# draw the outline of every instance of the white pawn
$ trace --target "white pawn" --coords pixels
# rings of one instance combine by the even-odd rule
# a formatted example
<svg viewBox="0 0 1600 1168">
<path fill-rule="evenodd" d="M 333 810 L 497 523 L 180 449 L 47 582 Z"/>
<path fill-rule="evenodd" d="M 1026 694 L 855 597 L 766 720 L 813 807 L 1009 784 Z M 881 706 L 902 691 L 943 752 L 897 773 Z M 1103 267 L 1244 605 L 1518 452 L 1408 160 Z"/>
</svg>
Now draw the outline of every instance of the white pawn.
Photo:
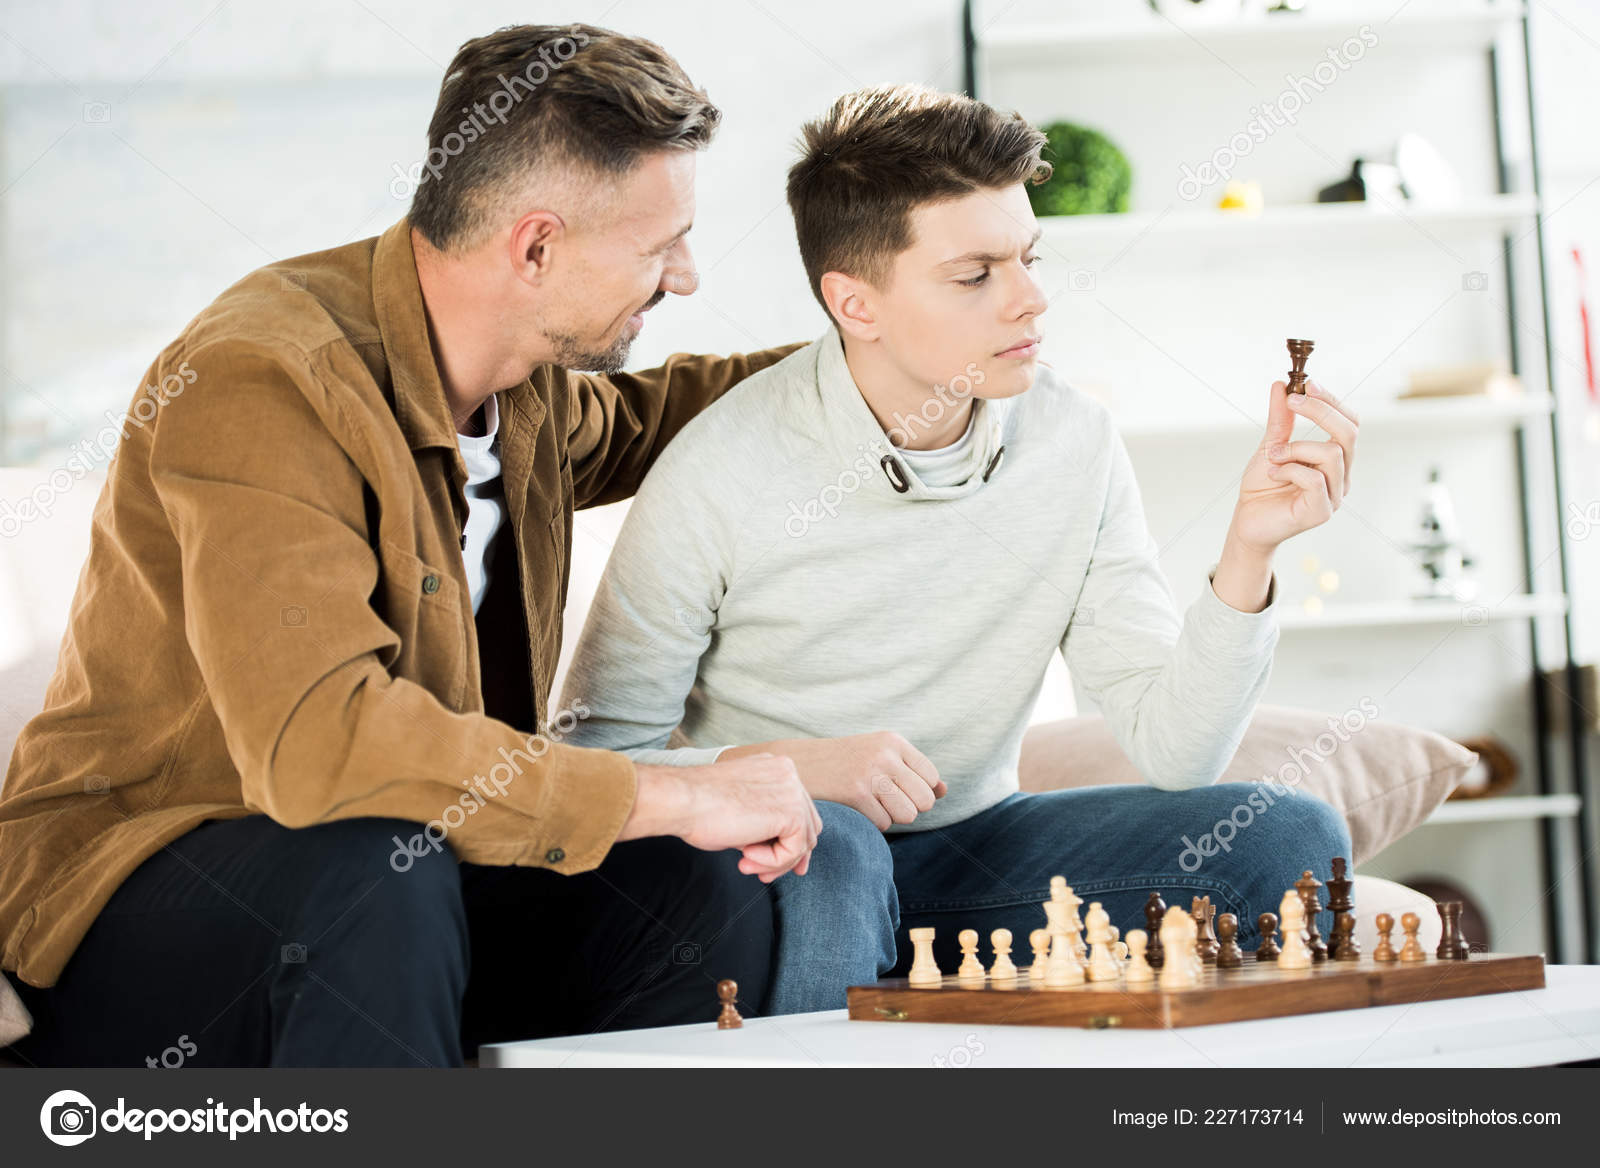
<svg viewBox="0 0 1600 1168">
<path fill-rule="evenodd" d="M 910 985 L 936 987 L 942 984 L 942 976 L 933 956 L 932 949 L 936 929 L 929 927 L 910 929 L 908 935 L 914 946 L 914 961 L 909 971 L 908 980 Z"/>
<path fill-rule="evenodd" d="M 1018 971 L 1010 956 L 1013 938 L 1010 930 L 1002 928 L 994 930 L 991 934 L 991 943 L 995 957 L 989 973 L 990 980 L 1013 980 L 1017 978 Z"/>
<path fill-rule="evenodd" d="M 1128 935 L 1126 943 L 1130 956 L 1126 974 L 1126 981 L 1130 984 L 1145 984 L 1154 980 L 1155 972 L 1146 959 L 1148 936 L 1144 929 L 1132 929 Z"/>
<path fill-rule="evenodd" d="M 1044 929 L 1035 929 L 1028 935 L 1033 954 L 1033 962 L 1029 970 L 1029 980 L 1041 982 L 1045 980 L 1047 958 L 1049 943 L 1049 932 Z"/>
<path fill-rule="evenodd" d="M 1159 987 L 1164 990 L 1179 990 L 1192 988 L 1200 983 L 1194 956 L 1196 925 L 1191 915 L 1175 904 L 1168 909 L 1162 920 L 1160 939 L 1164 948 L 1165 958 L 1159 978 Z"/>
<path fill-rule="evenodd" d="M 958 940 L 963 956 L 957 974 L 958 979 L 964 981 L 983 980 L 987 975 L 977 955 L 979 936 L 975 929 L 963 929 L 958 935 Z"/>
<path fill-rule="evenodd" d="M 1121 970 L 1112 950 L 1112 936 L 1108 913 L 1103 908 L 1100 902 L 1092 902 L 1086 918 L 1091 952 L 1087 974 L 1090 981 L 1114 981 L 1120 974 Z"/>
<path fill-rule="evenodd" d="M 1312 959 L 1305 935 L 1306 921 L 1304 904 L 1297 889 L 1291 888 L 1286 892 L 1280 905 L 1280 922 L 1281 948 L 1277 963 L 1280 969 L 1305 969 L 1311 967 Z"/>
<path fill-rule="evenodd" d="M 1110 928 L 1112 952 L 1119 963 L 1125 968 L 1129 957 L 1129 949 L 1127 944 L 1120 939 L 1120 929 L 1113 924 Z"/>
</svg>

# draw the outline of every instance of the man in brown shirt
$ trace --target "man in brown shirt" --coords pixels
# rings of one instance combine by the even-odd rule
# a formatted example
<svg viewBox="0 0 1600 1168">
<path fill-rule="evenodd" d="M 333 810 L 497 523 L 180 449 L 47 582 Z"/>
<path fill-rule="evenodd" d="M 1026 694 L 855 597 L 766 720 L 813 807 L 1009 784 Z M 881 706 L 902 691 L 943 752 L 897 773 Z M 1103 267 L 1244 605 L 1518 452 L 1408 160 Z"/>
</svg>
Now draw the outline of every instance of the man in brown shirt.
<svg viewBox="0 0 1600 1168">
<path fill-rule="evenodd" d="M 696 286 L 688 244 L 696 152 L 709 143 L 720 113 L 657 45 L 587 26 L 509 28 L 466 44 L 446 71 L 410 215 L 379 237 L 263 267 L 228 289 L 158 356 L 135 399 L 94 517 L 91 546 L 44 709 L 20 735 L 0 796 L 0 961 L 35 1014 L 35 1032 L 12 1049 L 37 1064 L 139 1065 L 177 1043 L 194 1065 L 456 1065 L 483 1041 L 714 1018 L 717 979 L 739 980 L 742 1006 L 759 1010 L 773 943 L 765 882 L 805 869 L 821 823 L 789 760 L 769 756 L 702 768 L 640 767 L 621 755 L 562 744 L 582 706 L 544 716 L 561 642 L 573 509 L 629 497 L 660 450 L 696 411 L 794 346 L 725 360 L 680 355 L 646 373 L 618 373 L 649 307 Z M 464 559 L 470 508 L 459 436 L 477 434 L 496 425 L 501 507 L 491 508 L 487 594 L 473 596 Z"/>
</svg>

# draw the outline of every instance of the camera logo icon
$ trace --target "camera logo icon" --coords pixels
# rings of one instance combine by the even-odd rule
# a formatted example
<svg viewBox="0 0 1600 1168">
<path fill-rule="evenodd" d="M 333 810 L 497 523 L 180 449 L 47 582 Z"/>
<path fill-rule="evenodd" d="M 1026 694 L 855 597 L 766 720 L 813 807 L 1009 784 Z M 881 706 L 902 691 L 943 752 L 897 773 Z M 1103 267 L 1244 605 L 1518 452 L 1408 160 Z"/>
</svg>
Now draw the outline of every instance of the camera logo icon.
<svg viewBox="0 0 1600 1168">
<path fill-rule="evenodd" d="M 1489 615 L 1487 608 L 1480 606 L 1471 606 L 1462 610 L 1462 623 L 1467 626 L 1481 626 L 1487 624 Z"/>
<path fill-rule="evenodd" d="M 1069 281 L 1071 290 L 1077 292 L 1096 290 L 1096 272 L 1085 269 L 1080 269 L 1070 272 Z"/>
<path fill-rule="evenodd" d="M 98 101 L 90 101 L 83 104 L 83 119 L 85 123 L 96 124 L 109 123 L 111 115 L 111 107 L 109 103 Z"/>
<path fill-rule="evenodd" d="M 701 948 L 698 943 L 690 942 L 679 942 L 673 946 L 672 960 L 674 964 L 686 965 L 699 963 L 701 959 Z"/>
<path fill-rule="evenodd" d="M 1462 287 L 1464 291 L 1479 292 L 1487 290 L 1488 286 L 1488 274 L 1481 271 L 1470 271 L 1463 274 L 1462 281 Z"/>
<path fill-rule="evenodd" d="M 280 624 L 284 627 L 304 627 L 307 623 L 307 611 L 305 607 L 297 605 L 291 605 L 280 608 Z"/>
<path fill-rule="evenodd" d="M 73 1090 L 61 1090 L 50 1095 L 41 1107 L 40 1122 L 44 1135 L 55 1144 L 63 1146 L 75 1146 L 97 1134 L 96 1107 L 84 1094 Z"/>
<path fill-rule="evenodd" d="M 281 962 L 287 964 L 304 964 L 307 957 L 307 947 L 302 943 L 295 943 L 281 945 Z"/>
</svg>

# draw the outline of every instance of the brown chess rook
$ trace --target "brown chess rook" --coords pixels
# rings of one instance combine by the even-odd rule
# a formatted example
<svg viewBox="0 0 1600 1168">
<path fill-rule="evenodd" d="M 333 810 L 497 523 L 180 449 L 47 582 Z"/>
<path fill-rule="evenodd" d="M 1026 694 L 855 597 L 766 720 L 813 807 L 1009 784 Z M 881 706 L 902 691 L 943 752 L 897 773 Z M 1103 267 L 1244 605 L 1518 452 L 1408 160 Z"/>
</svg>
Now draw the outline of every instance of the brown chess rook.
<svg viewBox="0 0 1600 1168">
<path fill-rule="evenodd" d="M 1461 901 L 1436 902 L 1436 907 L 1441 919 L 1442 930 L 1440 943 L 1436 951 L 1436 956 L 1442 960 L 1467 960 L 1470 951 L 1461 932 L 1460 920 L 1463 906 Z"/>
<path fill-rule="evenodd" d="M 734 1029 L 742 1027 L 743 1021 L 735 1007 L 738 985 L 733 979 L 725 979 L 718 982 L 716 988 L 721 1007 L 717 1022 L 718 1029 Z"/>
<path fill-rule="evenodd" d="M 1347 861 L 1342 857 L 1335 857 L 1332 861 L 1333 874 L 1326 883 L 1329 898 L 1325 908 L 1334 914 L 1335 927 L 1334 934 L 1328 945 L 1328 957 L 1334 960 L 1352 960 L 1359 957 L 1360 951 L 1353 938 L 1354 926 L 1354 908 L 1352 896 L 1353 880 L 1348 876 Z M 1340 913 L 1351 913 L 1352 917 L 1349 931 L 1342 933 L 1338 926 Z M 1346 957 L 1342 948 L 1347 939 L 1356 948 L 1352 956 Z"/>
<path fill-rule="evenodd" d="M 1292 366 L 1287 383 L 1287 392 L 1293 394 L 1304 394 L 1307 378 L 1305 368 L 1306 362 L 1314 348 L 1314 342 L 1310 340 L 1288 339 L 1286 342 L 1291 359 Z"/>
<path fill-rule="evenodd" d="M 1191 914 L 1196 924 L 1196 953 L 1206 965 L 1216 965 L 1220 945 L 1213 927 L 1216 912 L 1216 908 L 1208 896 L 1192 898 Z"/>
<path fill-rule="evenodd" d="M 1219 968 L 1239 968 L 1243 963 L 1243 953 L 1236 940 L 1238 929 L 1237 917 L 1231 913 L 1224 913 L 1217 917 L 1216 930 L 1219 941 L 1216 964 Z"/>
<path fill-rule="evenodd" d="M 1159 936 L 1160 925 L 1167 908 L 1159 892 L 1152 890 L 1144 908 L 1148 938 L 1145 956 L 1146 962 L 1152 969 L 1160 970 L 1164 963 L 1164 949 Z"/>
<path fill-rule="evenodd" d="M 1277 915 L 1270 912 L 1264 912 L 1258 916 L 1257 926 L 1261 939 L 1255 955 L 1257 961 L 1275 960 L 1281 953 L 1275 937 L 1278 926 Z"/>
<path fill-rule="evenodd" d="M 1300 880 L 1296 882 L 1295 887 L 1305 909 L 1306 924 L 1305 931 L 1305 940 L 1314 961 L 1323 961 L 1328 959 L 1328 949 L 1320 934 L 1317 922 L 1317 915 L 1323 908 L 1317 891 L 1323 886 L 1310 870 L 1305 870 Z"/>
</svg>

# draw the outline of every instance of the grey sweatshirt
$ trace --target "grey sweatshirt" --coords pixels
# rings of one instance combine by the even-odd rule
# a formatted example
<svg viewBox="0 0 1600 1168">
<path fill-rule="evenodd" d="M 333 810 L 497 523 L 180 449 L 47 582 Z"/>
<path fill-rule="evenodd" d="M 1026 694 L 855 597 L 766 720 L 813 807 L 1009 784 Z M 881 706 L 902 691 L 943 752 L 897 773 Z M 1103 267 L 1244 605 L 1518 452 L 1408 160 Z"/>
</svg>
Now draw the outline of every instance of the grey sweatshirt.
<svg viewBox="0 0 1600 1168">
<path fill-rule="evenodd" d="M 1275 578 L 1263 613 L 1243 614 L 1218 599 L 1208 580 L 1181 622 L 1157 557 L 1126 451 L 1106 409 L 1042 365 L 1032 389 L 1014 398 L 972 401 L 976 415 L 964 481 L 952 486 L 926 486 L 892 446 L 852 379 L 836 329 L 748 379 L 689 423 L 664 451 L 640 488 L 604 573 L 570 670 L 562 705 L 583 702 L 591 712 L 567 738 L 574 744 L 625 751 L 642 763 L 705 764 L 730 745 L 895 730 L 932 759 L 950 790 L 931 810 L 890 831 L 932 829 L 970 817 L 1016 791 L 1019 748 L 1051 656 L 1060 647 L 1072 676 L 1093 695 L 1118 741 L 1149 783 L 1174 790 L 1214 783 L 1232 757 L 1268 678 L 1276 638 Z"/>
</svg>

